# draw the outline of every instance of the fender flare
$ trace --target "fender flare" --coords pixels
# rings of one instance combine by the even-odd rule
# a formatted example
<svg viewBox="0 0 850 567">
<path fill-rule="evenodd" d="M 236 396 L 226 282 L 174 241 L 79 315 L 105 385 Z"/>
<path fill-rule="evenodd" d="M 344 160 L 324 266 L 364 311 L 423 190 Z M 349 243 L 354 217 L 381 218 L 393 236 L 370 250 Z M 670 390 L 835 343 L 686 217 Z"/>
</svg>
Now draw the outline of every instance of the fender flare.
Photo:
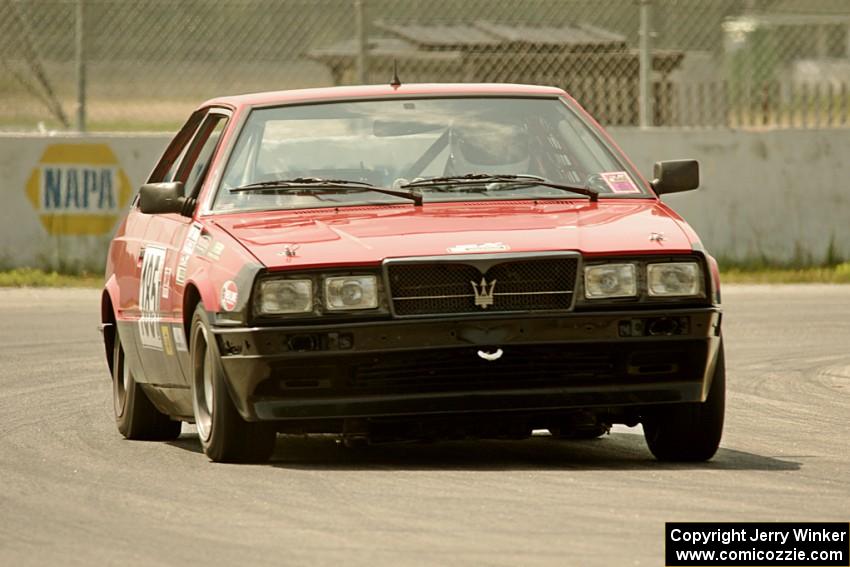
<svg viewBox="0 0 850 567">
<path fill-rule="evenodd" d="M 115 274 L 113 274 L 104 285 L 101 304 L 101 323 L 107 323 L 111 322 L 110 315 L 106 310 L 106 303 L 104 300 L 108 295 L 113 318 L 114 317 L 117 321 L 120 303 L 120 291 Z"/>
<path fill-rule="evenodd" d="M 218 295 L 216 291 L 212 289 L 212 283 L 208 271 L 205 267 L 201 267 L 194 272 L 186 280 L 183 286 L 184 298 L 184 307 L 185 309 L 186 291 L 190 286 L 196 288 L 200 297 L 200 302 L 208 313 L 214 313 L 218 306 Z M 185 320 L 191 320 L 192 313 L 184 310 L 183 316 Z"/>
<path fill-rule="evenodd" d="M 120 290 L 114 273 L 105 284 L 101 297 L 101 326 L 104 344 L 106 361 L 110 372 L 110 378 L 113 372 L 113 355 L 114 343 L 117 331 L 116 327 L 120 302 Z"/>
</svg>

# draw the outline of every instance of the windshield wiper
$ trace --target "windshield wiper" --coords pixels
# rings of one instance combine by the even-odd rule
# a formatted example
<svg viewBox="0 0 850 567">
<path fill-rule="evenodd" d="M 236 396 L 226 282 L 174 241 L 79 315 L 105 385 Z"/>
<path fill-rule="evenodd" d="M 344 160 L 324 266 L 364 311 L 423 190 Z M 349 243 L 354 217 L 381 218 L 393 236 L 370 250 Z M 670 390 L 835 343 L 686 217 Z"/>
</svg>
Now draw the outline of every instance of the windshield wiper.
<svg viewBox="0 0 850 567">
<path fill-rule="evenodd" d="M 328 189 L 346 191 L 369 191 L 408 199 L 414 201 L 414 206 L 422 206 L 423 199 L 420 193 L 413 191 L 404 191 L 375 186 L 366 182 L 338 179 L 329 179 L 317 177 L 298 177 L 290 179 L 279 179 L 248 184 L 230 189 L 229 192 L 276 192 L 303 189 L 315 189 L 319 190 Z"/>
<path fill-rule="evenodd" d="M 538 185 L 588 196 L 591 201 L 597 201 L 599 193 L 590 187 L 555 183 L 538 176 L 525 174 L 501 174 L 472 173 L 463 175 L 437 177 L 415 181 L 399 186 L 403 188 L 428 187 L 441 185 L 452 186 L 475 185 L 485 183 L 501 183 L 513 185 Z"/>
</svg>

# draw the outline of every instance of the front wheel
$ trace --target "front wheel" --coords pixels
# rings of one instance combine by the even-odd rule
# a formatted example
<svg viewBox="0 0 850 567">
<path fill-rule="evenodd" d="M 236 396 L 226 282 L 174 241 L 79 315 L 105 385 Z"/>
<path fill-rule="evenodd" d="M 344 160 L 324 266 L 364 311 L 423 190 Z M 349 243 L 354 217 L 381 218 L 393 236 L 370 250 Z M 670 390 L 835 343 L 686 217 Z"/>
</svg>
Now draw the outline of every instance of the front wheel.
<svg viewBox="0 0 850 567">
<path fill-rule="evenodd" d="M 132 373 L 126 361 L 124 351 L 119 334 L 117 332 L 114 339 L 112 383 L 114 414 L 118 430 L 125 438 L 133 440 L 156 440 L 163 441 L 176 439 L 180 435 L 182 423 L 171 419 L 156 408 L 133 377 Z"/>
<path fill-rule="evenodd" d="M 723 429 L 725 406 L 725 360 L 723 346 L 721 342 L 707 399 L 701 403 L 682 403 L 659 407 L 648 413 L 643 422 L 644 435 L 649 449 L 659 461 L 706 461 L 713 457 L 718 449 Z"/>
<path fill-rule="evenodd" d="M 232 401 L 226 385 L 217 347 L 214 337 L 209 330 L 208 318 L 202 306 L 198 305 L 193 316 L 191 332 L 192 394 L 194 415 L 199 437 L 205 454 L 214 462 L 266 462 L 274 450 L 276 439 L 276 430 L 267 423 L 247 422 L 239 414 Z"/>
</svg>

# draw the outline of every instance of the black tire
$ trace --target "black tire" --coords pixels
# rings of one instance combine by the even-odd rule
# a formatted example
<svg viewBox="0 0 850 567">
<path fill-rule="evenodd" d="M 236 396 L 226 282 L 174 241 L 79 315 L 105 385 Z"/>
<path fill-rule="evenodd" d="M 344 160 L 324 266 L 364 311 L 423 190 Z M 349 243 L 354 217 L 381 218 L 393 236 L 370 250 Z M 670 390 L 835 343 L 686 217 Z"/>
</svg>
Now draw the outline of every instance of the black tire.
<svg viewBox="0 0 850 567">
<path fill-rule="evenodd" d="M 113 374 L 112 378 L 114 414 L 118 430 L 125 438 L 133 440 L 148 440 L 163 441 L 176 439 L 181 434 L 182 422 L 174 420 L 157 410 L 139 385 L 135 381 L 131 372 L 125 361 L 124 351 L 120 337 L 116 331 L 113 352 Z"/>
<path fill-rule="evenodd" d="M 723 347 L 721 343 L 709 392 L 705 402 L 676 404 L 656 408 L 647 415 L 643 422 L 644 435 L 649 449 L 658 460 L 665 461 L 693 462 L 710 460 L 717 451 L 722 436 L 725 408 L 725 360 Z"/>
<path fill-rule="evenodd" d="M 220 361 L 220 355 L 215 340 L 209 340 L 212 336 L 207 315 L 200 303 L 193 314 L 190 338 L 192 369 L 191 385 L 194 415 L 199 437 L 204 452 L 213 462 L 265 462 L 272 455 L 276 442 L 276 429 L 268 423 L 244 421 L 236 409 L 228 391 Z"/>
</svg>

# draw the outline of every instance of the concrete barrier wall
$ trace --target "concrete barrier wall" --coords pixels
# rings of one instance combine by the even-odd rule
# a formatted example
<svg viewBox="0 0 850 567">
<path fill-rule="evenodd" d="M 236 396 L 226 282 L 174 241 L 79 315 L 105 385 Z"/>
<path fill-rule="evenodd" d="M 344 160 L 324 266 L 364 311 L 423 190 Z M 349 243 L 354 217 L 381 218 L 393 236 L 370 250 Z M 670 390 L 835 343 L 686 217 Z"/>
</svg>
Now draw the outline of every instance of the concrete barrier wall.
<svg viewBox="0 0 850 567">
<path fill-rule="evenodd" d="M 789 130 L 760 132 L 612 129 L 612 134 L 648 178 L 655 160 L 694 157 L 702 162 L 702 190 L 663 198 L 696 228 L 708 248 L 717 256 L 741 260 L 764 258 L 774 261 L 822 261 L 831 243 L 835 254 L 850 258 L 850 182 L 850 130 Z M 107 243 L 131 199 L 167 145 L 171 135 L 56 136 L 0 135 L 0 243 L 0 267 L 26 266 L 98 270 L 102 268 Z"/>
<path fill-rule="evenodd" d="M 845 259 L 850 257 L 850 130 L 779 130 L 762 132 L 719 130 L 664 130 L 612 129 L 611 133 L 645 176 L 651 177 L 653 162 L 667 159 L 695 158 L 700 160 L 702 183 L 699 191 L 665 196 L 664 201 L 686 218 L 697 231 L 710 251 L 719 257 L 742 260 L 765 258 L 772 261 L 793 261 L 818 262 L 824 260 L 831 242 L 835 253 Z"/>
</svg>

